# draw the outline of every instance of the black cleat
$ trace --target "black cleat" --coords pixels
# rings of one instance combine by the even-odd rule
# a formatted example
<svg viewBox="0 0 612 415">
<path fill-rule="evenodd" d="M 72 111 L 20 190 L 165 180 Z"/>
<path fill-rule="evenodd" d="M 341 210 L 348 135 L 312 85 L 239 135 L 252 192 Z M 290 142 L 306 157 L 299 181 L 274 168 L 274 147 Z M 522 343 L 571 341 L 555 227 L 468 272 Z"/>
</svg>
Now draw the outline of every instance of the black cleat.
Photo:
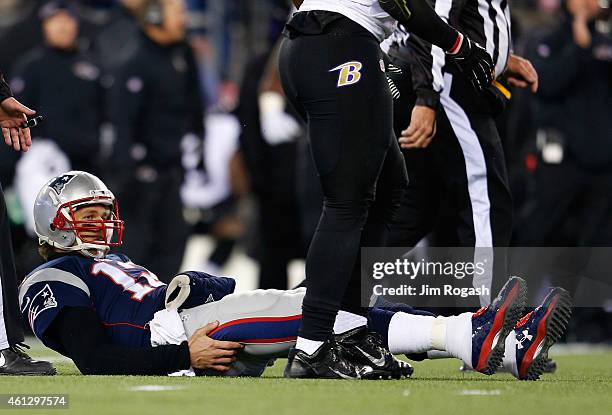
<svg viewBox="0 0 612 415">
<path fill-rule="evenodd" d="M 50 362 L 34 360 L 23 351 L 20 346 L 16 345 L 0 351 L 0 375 L 55 375 L 56 371 Z"/>
<path fill-rule="evenodd" d="M 350 360 L 360 365 L 369 366 L 374 371 L 363 377 L 369 379 L 399 379 L 403 377 L 410 377 L 413 372 L 413 367 L 406 362 L 396 359 L 384 345 L 382 340 L 379 334 L 374 332 L 368 332 L 366 325 L 335 336 L 335 341 L 339 343 L 344 349 Z"/>
<path fill-rule="evenodd" d="M 285 367 L 284 376 L 288 378 L 315 378 L 338 379 L 359 379 L 363 377 L 367 377 L 373 370 L 367 366 L 357 366 L 346 358 L 346 351 L 340 345 L 333 341 L 328 340 L 314 353 L 310 355 L 298 349 L 292 348 L 289 353 L 287 366 Z"/>
</svg>

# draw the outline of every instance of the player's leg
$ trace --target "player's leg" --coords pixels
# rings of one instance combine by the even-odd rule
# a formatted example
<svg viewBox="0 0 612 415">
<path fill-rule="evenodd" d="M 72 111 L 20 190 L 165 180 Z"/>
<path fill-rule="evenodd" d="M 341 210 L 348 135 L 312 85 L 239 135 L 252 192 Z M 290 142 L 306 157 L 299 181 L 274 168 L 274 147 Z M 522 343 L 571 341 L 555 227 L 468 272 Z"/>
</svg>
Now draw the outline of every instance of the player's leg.
<svg viewBox="0 0 612 415">
<path fill-rule="evenodd" d="M 380 309 L 373 309 L 370 314 L 370 324 L 373 329 L 380 333 L 392 352 L 409 354 L 426 354 L 429 358 L 452 357 L 461 359 L 466 367 L 472 368 L 486 374 L 491 374 L 499 368 L 502 362 L 505 369 L 521 380 L 535 380 L 546 370 L 548 350 L 562 335 L 566 329 L 571 312 L 571 300 L 568 292 L 560 288 L 553 288 L 541 304 L 533 311 L 524 316 L 515 324 L 510 322 L 515 321 L 526 294 L 523 280 L 513 278 L 505 286 L 491 305 L 476 312 L 446 317 L 425 316 L 420 312 L 407 307 Z M 518 298 L 514 287 L 518 286 Z M 503 328 L 496 330 L 500 325 L 501 320 Z"/>
<path fill-rule="evenodd" d="M 295 344 L 302 315 L 301 308 L 306 289 L 299 288 L 294 290 L 255 290 L 244 293 L 227 295 L 220 300 L 208 303 L 192 308 L 185 309 L 180 312 L 186 333 L 188 337 L 198 329 L 213 321 L 218 321 L 219 325 L 209 336 L 218 340 L 228 340 L 240 342 L 245 344 L 245 348 L 241 353 L 248 356 L 270 359 L 280 357 L 286 357 L 291 347 Z"/>
<path fill-rule="evenodd" d="M 397 142 L 392 135 L 390 145 L 385 157 L 376 186 L 375 198 L 369 210 L 366 222 L 363 228 L 360 243 L 360 248 L 387 246 L 389 232 L 394 223 L 408 183 L 404 159 Z M 352 271 L 351 278 L 341 305 L 341 310 L 359 315 L 366 316 L 368 311 L 369 297 L 365 298 L 361 297 L 362 270 L 372 269 L 367 265 L 363 269 L 360 249 Z M 342 322 L 336 319 L 336 325 Z M 363 320 L 364 326 L 366 322 L 365 316 Z"/>
<path fill-rule="evenodd" d="M 479 110 L 478 103 L 471 102 L 473 95 L 468 86 L 453 78 L 451 74 L 445 74 L 445 88 L 440 97 L 441 107 L 438 116 L 438 137 L 442 137 L 447 141 L 448 169 L 443 176 L 450 193 L 453 207 L 456 211 L 457 219 L 457 235 L 460 246 L 475 246 L 473 261 L 487 263 L 486 272 L 471 281 L 474 287 L 486 286 L 496 290 L 492 275 L 499 275 L 498 284 L 502 283 L 506 275 L 506 260 L 503 249 L 509 245 L 512 225 L 512 201 L 501 142 L 491 115 Z M 480 301 L 481 305 L 487 305 L 491 297 L 481 296 Z"/>
<path fill-rule="evenodd" d="M 297 36 L 284 42 L 281 52 L 281 75 L 287 96 L 295 106 L 304 108 L 307 115 L 313 157 L 321 182 L 324 195 L 323 211 L 307 257 L 306 268 L 308 291 L 303 304 L 303 318 L 297 347 L 307 355 L 313 355 L 330 338 L 335 318 L 352 273 L 359 249 L 362 230 L 374 198 L 375 186 L 390 140 L 387 127 L 390 115 L 390 94 L 380 63 L 381 56 L 377 41 L 364 29 L 344 17 L 324 27 L 320 35 Z M 317 355 L 312 359 L 326 360 Z M 305 71 L 305 58 L 308 64 Z"/>
<path fill-rule="evenodd" d="M 487 115 L 479 123 L 473 122 L 484 154 L 487 168 L 487 186 L 490 203 L 490 219 L 493 251 L 487 256 L 492 256 L 493 260 L 491 268 L 492 276 L 491 287 L 494 292 L 500 288 L 508 273 L 508 264 L 507 249 L 510 245 L 513 225 L 513 202 L 502 143 L 494 119 Z M 480 246 L 476 245 L 477 254 Z"/>
<path fill-rule="evenodd" d="M 521 316 L 526 299 L 526 285 L 522 279 L 515 277 L 509 280 L 494 301 L 488 306 L 475 313 L 463 313 L 456 316 L 442 317 L 415 315 L 401 312 L 397 313 L 381 310 L 373 310 L 370 316 L 372 328 L 379 333 L 387 333 L 387 342 L 392 353 L 422 353 L 432 350 L 446 351 L 451 357 L 459 358 L 467 365 L 482 373 L 491 374 L 497 370 L 502 360 L 506 344 L 505 340 Z"/>
<path fill-rule="evenodd" d="M 361 248 L 353 268 L 352 275 L 334 325 L 334 332 L 337 341 L 348 350 L 353 359 L 371 367 L 374 371 L 373 377 L 386 378 L 398 378 L 411 375 L 413 369 L 408 365 L 395 359 L 379 338 L 368 331 L 366 316 L 368 312 L 369 297 L 362 297 L 362 286 L 363 278 L 371 268 L 370 264 L 362 263 Z M 387 152 L 377 185 L 375 199 L 369 211 L 368 217 L 361 236 L 360 247 L 383 247 L 387 245 L 388 234 L 402 199 L 407 183 L 404 160 L 396 140 L 392 137 L 390 148 Z"/>
</svg>

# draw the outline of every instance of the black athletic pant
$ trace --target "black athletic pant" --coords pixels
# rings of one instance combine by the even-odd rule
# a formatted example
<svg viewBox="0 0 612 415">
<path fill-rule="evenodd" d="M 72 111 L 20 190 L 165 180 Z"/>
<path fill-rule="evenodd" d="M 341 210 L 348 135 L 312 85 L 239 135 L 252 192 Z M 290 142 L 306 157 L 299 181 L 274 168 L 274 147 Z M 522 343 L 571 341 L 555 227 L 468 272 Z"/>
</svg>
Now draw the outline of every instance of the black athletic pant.
<svg viewBox="0 0 612 415">
<path fill-rule="evenodd" d="M 312 340 L 324 340 L 330 336 L 338 308 L 365 315 L 365 310 L 360 307 L 360 280 L 359 253 L 361 247 L 384 246 L 391 220 L 398 207 L 407 182 L 403 159 L 392 130 L 392 101 L 384 72 L 381 68 L 382 56 L 377 40 L 361 26 L 338 14 L 325 12 L 297 13 L 288 26 L 288 37 L 283 41 L 280 57 L 280 69 L 284 90 L 289 100 L 307 123 L 312 154 L 324 194 L 323 211 L 306 259 L 306 282 L 308 289 L 303 305 L 303 317 L 299 335 Z"/>
<path fill-rule="evenodd" d="M 437 131 L 430 145 L 424 149 L 414 149 L 404 151 L 410 183 L 389 237 L 388 245 L 411 247 L 440 226 L 445 226 L 443 233 L 448 240 L 437 240 L 438 246 L 489 247 L 507 247 L 510 242 L 513 219 L 512 201 L 502 145 L 493 117 L 487 110 L 487 105 L 478 98 L 464 78 L 459 75 L 445 74 L 445 88 L 441 95 L 436 121 Z M 397 58 L 392 58 L 392 63 L 403 70 L 401 76 L 390 74 L 400 91 L 400 98 L 394 102 L 394 128 L 397 134 L 408 127 L 415 101 L 411 80 L 409 63 Z M 506 258 L 502 249 L 497 249 L 490 275 L 499 275 L 494 284 L 492 294 L 496 292 L 495 288 L 506 279 Z M 488 257 L 492 252 L 484 253 Z"/>
<path fill-rule="evenodd" d="M 0 187 L 0 294 L 0 351 L 24 340 L 18 303 L 17 281 L 15 269 L 9 223 L 4 196 L 1 186 Z"/>
</svg>

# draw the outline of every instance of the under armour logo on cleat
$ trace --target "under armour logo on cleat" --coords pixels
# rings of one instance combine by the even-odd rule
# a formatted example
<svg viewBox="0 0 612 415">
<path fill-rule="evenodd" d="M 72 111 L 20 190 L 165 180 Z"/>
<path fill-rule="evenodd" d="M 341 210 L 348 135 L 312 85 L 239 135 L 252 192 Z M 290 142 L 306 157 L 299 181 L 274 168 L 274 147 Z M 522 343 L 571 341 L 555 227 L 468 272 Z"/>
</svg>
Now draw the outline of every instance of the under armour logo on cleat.
<svg viewBox="0 0 612 415">
<path fill-rule="evenodd" d="M 517 335 L 517 349 L 522 349 L 523 347 L 523 342 L 526 340 L 531 341 L 533 338 L 533 336 L 529 334 L 529 332 L 528 330 L 524 330 L 521 334 L 522 334 L 522 336 L 520 340 L 519 340 Z"/>
</svg>

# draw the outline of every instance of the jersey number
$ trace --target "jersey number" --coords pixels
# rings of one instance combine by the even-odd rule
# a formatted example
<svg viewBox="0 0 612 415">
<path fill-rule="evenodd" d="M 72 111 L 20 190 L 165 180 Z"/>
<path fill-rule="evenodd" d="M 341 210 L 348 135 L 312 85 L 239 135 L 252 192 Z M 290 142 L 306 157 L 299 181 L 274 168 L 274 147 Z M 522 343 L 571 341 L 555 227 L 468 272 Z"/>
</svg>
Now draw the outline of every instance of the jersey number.
<svg viewBox="0 0 612 415">
<path fill-rule="evenodd" d="M 122 263 L 101 261 L 95 263 L 92 269 L 92 275 L 96 276 L 102 274 L 111 279 L 116 284 L 122 286 L 124 290 L 132 293 L 131 299 L 141 302 L 146 295 L 165 284 L 158 280 L 156 276 L 145 269 L 130 263 Z M 146 283 L 141 283 L 137 281 L 142 277 L 146 279 Z M 136 276 L 132 276 L 126 271 L 137 272 Z"/>
</svg>

